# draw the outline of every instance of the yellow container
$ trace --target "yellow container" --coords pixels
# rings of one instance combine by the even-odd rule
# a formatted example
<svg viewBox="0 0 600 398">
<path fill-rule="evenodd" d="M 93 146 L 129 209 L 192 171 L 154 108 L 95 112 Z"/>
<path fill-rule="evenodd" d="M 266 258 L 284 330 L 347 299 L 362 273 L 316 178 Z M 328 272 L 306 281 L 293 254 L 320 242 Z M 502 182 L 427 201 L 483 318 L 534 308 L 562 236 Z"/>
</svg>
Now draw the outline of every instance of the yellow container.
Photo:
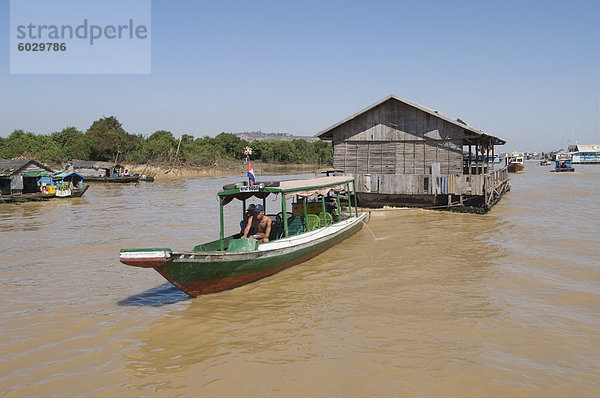
<svg viewBox="0 0 600 398">
<path fill-rule="evenodd" d="M 50 194 L 55 194 L 55 186 L 49 185 L 51 186 L 47 186 L 47 193 Z"/>
</svg>

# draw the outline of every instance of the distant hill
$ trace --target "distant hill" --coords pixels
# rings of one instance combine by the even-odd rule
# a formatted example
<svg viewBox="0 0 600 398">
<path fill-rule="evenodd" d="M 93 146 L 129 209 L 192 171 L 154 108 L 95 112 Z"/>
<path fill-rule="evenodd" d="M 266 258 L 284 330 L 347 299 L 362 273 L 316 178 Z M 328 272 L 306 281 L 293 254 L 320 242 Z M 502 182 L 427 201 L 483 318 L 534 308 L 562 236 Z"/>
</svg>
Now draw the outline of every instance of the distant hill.
<svg viewBox="0 0 600 398">
<path fill-rule="evenodd" d="M 318 141 L 318 139 L 314 137 L 310 136 L 297 136 L 287 133 L 264 133 L 259 131 L 257 132 L 251 132 L 235 133 L 239 138 L 245 140 L 249 142 L 256 141 L 291 141 L 297 139 L 313 142 Z"/>
</svg>

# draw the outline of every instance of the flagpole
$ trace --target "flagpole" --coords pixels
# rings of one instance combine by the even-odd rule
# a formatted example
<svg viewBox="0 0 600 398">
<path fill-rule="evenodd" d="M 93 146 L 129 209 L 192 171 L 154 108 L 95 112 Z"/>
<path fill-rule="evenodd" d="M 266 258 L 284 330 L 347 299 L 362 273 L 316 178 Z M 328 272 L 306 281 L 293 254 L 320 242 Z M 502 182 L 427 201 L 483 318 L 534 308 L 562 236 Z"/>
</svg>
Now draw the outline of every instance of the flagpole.
<svg viewBox="0 0 600 398">
<path fill-rule="evenodd" d="M 248 185 L 254 185 L 255 183 L 255 177 L 253 169 L 251 163 L 250 157 L 252 153 L 252 148 L 248 146 L 244 148 L 244 153 L 246 156 L 246 161 L 248 164 L 248 169 L 247 173 L 248 181 Z"/>
</svg>

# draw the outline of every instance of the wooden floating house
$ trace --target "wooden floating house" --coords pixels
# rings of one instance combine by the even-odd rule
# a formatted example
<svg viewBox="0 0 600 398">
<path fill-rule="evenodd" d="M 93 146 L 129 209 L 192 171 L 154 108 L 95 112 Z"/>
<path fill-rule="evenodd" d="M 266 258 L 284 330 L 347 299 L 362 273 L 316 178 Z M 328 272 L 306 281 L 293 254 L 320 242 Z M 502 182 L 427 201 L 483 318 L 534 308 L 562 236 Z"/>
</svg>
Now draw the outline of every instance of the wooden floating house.
<svg viewBox="0 0 600 398">
<path fill-rule="evenodd" d="M 489 210 L 510 188 L 506 164 L 494 162 L 495 146 L 505 144 L 504 140 L 487 134 L 470 126 L 461 120 L 453 118 L 410 101 L 391 95 L 317 134 L 318 139 L 332 141 L 333 153 L 333 166 L 335 175 L 353 176 L 356 181 L 356 194 L 360 205 L 367 207 L 398 206 L 447 207 L 459 210 L 482 212 Z"/>
<path fill-rule="evenodd" d="M 123 173 L 124 167 L 114 162 L 95 161 L 75 160 L 70 160 L 64 165 L 64 169 L 69 171 L 78 173 L 88 180 L 93 180 L 97 178 L 112 178 L 116 172 L 119 176 Z"/>
<path fill-rule="evenodd" d="M 42 177 L 49 177 L 54 173 L 52 169 L 45 165 L 34 160 L 16 160 L 0 159 L 0 193 L 3 195 L 19 195 L 32 193 L 36 193 L 40 191 L 38 180 Z"/>
</svg>

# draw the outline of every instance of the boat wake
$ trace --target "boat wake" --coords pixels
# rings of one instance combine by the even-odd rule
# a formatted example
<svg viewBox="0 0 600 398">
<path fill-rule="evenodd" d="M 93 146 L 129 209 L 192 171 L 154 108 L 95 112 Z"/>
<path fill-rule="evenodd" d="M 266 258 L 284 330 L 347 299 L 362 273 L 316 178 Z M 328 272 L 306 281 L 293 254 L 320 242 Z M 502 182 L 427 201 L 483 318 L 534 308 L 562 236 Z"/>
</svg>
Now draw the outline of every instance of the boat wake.
<svg viewBox="0 0 600 398">
<path fill-rule="evenodd" d="M 368 230 L 371 234 L 373 238 L 373 240 L 377 241 L 384 240 L 388 239 L 389 237 L 388 236 L 377 238 L 371 229 L 364 220 L 360 220 L 363 224 Z"/>
</svg>

